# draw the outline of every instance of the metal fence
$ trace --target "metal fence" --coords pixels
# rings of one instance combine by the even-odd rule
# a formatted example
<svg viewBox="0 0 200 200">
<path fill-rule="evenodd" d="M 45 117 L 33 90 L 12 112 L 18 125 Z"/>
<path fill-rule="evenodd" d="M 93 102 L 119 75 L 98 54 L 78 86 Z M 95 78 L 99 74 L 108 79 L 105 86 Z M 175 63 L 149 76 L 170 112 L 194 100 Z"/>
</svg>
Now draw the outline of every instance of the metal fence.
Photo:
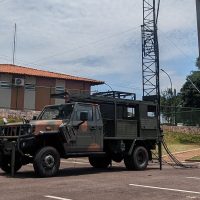
<svg viewBox="0 0 200 200">
<path fill-rule="evenodd" d="M 195 126 L 200 126 L 200 108 L 183 107 L 179 107 L 161 106 L 161 123 L 164 124 L 178 125 Z"/>
</svg>

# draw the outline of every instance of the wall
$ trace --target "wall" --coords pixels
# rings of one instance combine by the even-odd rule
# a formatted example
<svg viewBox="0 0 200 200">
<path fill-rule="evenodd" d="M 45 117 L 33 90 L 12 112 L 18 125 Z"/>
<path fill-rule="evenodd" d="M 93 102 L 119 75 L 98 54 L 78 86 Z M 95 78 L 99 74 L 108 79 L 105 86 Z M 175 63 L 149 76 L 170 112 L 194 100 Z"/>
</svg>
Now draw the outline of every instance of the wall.
<svg viewBox="0 0 200 200">
<path fill-rule="evenodd" d="M 35 95 L 36 91 L 35 93 L 36 78 L 31 76 L 26 76 L 25 78 L 25 82 L 24 97 L 24 109 L 27 110 L 35 110 L 35 97 L 36 99 Z"/>
<path fill-rule="evenodd" d="M 58 93 L 65 92 L 65 80 L 62 80 L 56 79 L 56 91 L 54 92 Z M 55 99 L 55 104 L 64 104 L 65 102 L 65 100 L 63 99 Z"/>
<path fill-rule="evenodd" d="M 36 80 L 36 90 L 35 109 L 38 110 L 42 110 L 43 107 L 47 105 L 55 104 L 55 99 L 51 98 L 50 99 L 50 94 L 55 92 L 55 79 L 43 78 L 37 77 Z"/>
<path fill-rule="evenodd" d="M 12 76 L 8 74 L 0 74 L 0 104 L 2 108 L 10 108 L 11 102 L 11 90 Z M 11 85 L 7 87 L 3 86 L 3 82 L 7 82 L 7 83 Z"/>
<path fill-rule="evenodd" d="M 63 91 L 68 91 L 72 94 L 75 93 L 90 93 L 90 87 L 91 87 L 90 83 L 84 82 L 82 81 L 57 79 L 29 76 L 18 75 L 0 74 L 0 108 L 6 108 L 14 110 L 42 110 L 44 106 L 54 104 L 61 104 L 66 102 L 62 99 L 55 99 L 50 97 L 50 95 L 56 92 Z M 16 87 L 12 82 L 16 78 L 21 78 L 25 80 L 25 85 Z M 1 85 L 2 81 L 9 83 L 7 87 Z"/>
<path fill-rule="evenodd" d="M 11 96 L 11 109 L 22 110 L 24 109 L 24 87 L 22 86 L 18 86 L 12 85 Z M 13 75 L 12 77 L 13 81 L 15 78 L 20 78 L 24 79 L 24 76 L 20 75 Z"/>
<path fill-rule="evenodd" d="M 200 127 L 186 126 L 171 126 L 163 125 L 162 128 L 164 132 L 170 132 L 185 133 L 196 134 L 200 134 Z"/>
<path fill-rule="evenodd" d="M 4 118 L 3 117 L 7 118 L 22 119 L 25 115 L 26 119 L 30 119 L 29 120 L 33 118 L 33 116 L 39 115 L 40 112 L 38 111 L 19 111 L 7 109 L 0 109 L 0 118 Z"/>
</svg>

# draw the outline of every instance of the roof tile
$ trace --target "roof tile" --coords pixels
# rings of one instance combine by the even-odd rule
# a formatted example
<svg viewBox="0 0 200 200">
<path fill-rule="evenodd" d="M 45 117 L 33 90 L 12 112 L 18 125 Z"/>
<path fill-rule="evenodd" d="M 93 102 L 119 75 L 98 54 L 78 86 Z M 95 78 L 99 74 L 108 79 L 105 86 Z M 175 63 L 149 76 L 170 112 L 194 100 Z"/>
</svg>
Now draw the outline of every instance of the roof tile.
<svg viewBox="0 0 200 200">
<path fill-rule="evenodd" d="M 58 73 L 42 70 L 40 70 L 32 68 L 20 66 L 9 64 L 0 64 L 0 73 L 18 74 L 21 75 L 35 76 L 40 77 L 52 78 L 61 79 L 69 80 L 80 81 L 91 83 L 91 85 L 97 85 L 102 84 L 105 82 L 92 79 L 85 78 L 73 76 L 65 74 Z"/>
</svg>

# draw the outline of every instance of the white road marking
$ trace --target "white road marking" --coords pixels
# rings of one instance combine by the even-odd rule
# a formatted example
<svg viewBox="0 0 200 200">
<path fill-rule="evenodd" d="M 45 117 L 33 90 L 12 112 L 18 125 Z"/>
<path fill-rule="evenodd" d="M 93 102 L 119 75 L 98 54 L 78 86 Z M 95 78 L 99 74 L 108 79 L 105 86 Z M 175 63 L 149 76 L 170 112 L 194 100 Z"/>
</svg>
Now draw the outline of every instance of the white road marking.
<svg viewBox="0 0 200 200">
<path fill-rule="evenodd" d="M 195 179 L 200 180 L 200 177 L 185 177 L 188 179 Z"/>
<path fill-rule="evenodd" d="M 72 200 L 70 199 L 62 198 L 60 197 L 52 196 L 46 195 L 48 196 L 44 196 L 44 197 L 53 199 L 62 200 Z"/>
<path fill-rule="evenodd" d="M 200 194 L 200 192 L 192 191 L 182 190 L 178 189 L 166 188 L 157 187 L 151 186 L 142 185 L 134 184 L 130 184 L 128 185 L 138 187 L 147 188 L 161 190 L 172 191 L 186 193 L 196 194 Z"/>
</svg>

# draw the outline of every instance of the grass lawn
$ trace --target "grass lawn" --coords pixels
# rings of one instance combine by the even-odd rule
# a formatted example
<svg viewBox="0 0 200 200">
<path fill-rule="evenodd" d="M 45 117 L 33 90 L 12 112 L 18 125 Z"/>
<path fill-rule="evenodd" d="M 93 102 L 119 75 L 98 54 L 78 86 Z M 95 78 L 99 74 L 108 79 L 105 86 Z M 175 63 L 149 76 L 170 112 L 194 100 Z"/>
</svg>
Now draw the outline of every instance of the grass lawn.
<svg viewBox="0 0 200 200">
<path fill-rule="evenodd" d="M 185 151 L 195 149 L 200 148 L 200 134 L 198 135 L 182 133 L 166 132 L 168 133 L 164 133 L 164 138 L 166 143 L 168 147 L 172 153 L 177 152 Z M 163 150 L 163 154 L 165 155 L 166 154 L 165 150 Z M 200 158 L 200 155 L 199 156 Z"/>
<path fill-rule="evenodd" d="M 190 161 L 196 161 L 200 162 L 200 154 L 199 156 L 192 157 L 192 158 L 188 160 Z"/>
</svg>

